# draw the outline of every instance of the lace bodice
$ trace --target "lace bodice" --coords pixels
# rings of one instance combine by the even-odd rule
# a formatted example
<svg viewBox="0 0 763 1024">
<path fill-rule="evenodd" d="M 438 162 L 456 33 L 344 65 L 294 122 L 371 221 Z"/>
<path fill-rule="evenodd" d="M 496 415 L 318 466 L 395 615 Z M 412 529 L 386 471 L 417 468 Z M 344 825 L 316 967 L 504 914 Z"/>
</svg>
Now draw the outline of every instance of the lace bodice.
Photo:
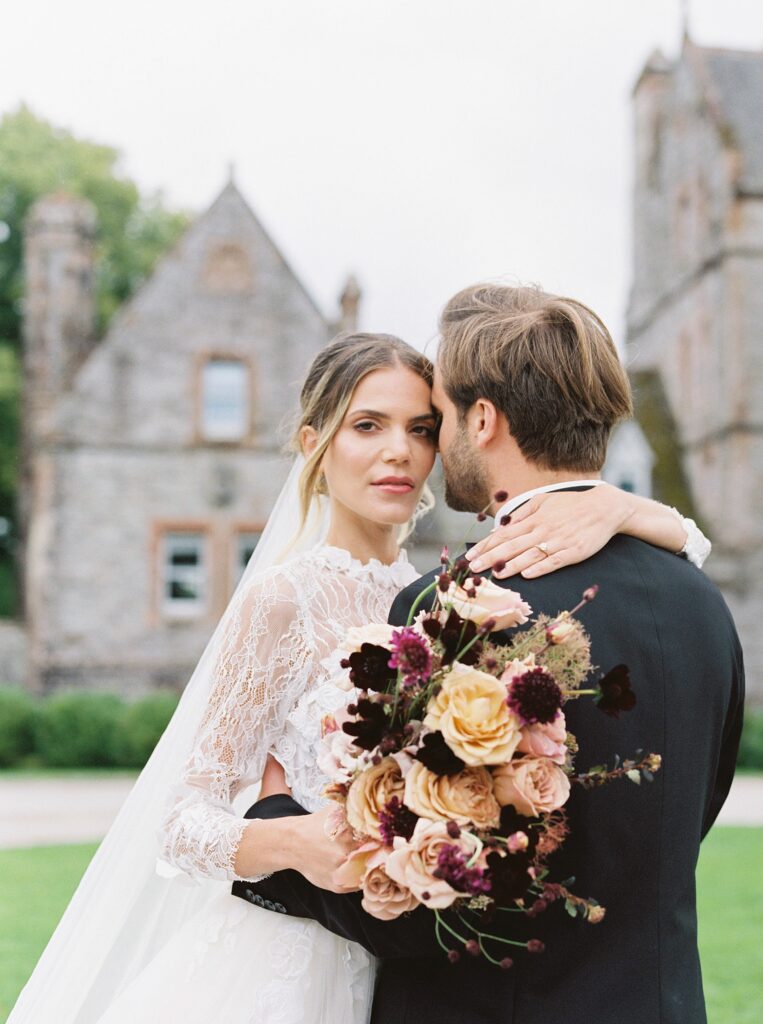
<svg viewBox="0 0 763 1024">
<path fill-rule="evenodd" d="M 162 858 L 194 878 L 238 879 L 233 867 L 237 850 L 248 821 L 235 813 L 231 804 L 238 791 L 260 780 L 268 752 L 272 750 L 283 766 L 295 799 L 312 812 L 322 806 L 321 790 L 326 780 L 315 763 L 322 716 L 348 700 L 332 681 L 339 667 L 337 652 L 349 628 L 371 622 L 385 622 L 395 595 L 419 575 L 402 552 L 400 560 L 389 566 L 375 560 L 363 564 L 341 549 L 323 546 L 262 574 L 237 594 L 230 610 L 207 709 L 180 785 L 161 829 Z"/>
</svg>

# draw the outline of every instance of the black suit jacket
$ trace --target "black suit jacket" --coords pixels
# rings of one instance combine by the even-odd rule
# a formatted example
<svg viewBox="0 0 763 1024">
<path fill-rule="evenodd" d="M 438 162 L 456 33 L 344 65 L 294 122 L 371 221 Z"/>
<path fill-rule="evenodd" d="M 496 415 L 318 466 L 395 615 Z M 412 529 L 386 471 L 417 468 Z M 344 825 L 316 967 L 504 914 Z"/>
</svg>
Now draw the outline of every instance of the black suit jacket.
<svg viewBox="0 0 763 1024">
<path fill-rule="evenodd" d="M 578 770 L 634 753 L 637 747 L 663 754 L 663 767 L 650 785 L 620 781 L 586 793 L 575 787 L 567 807 L 572 833 L 552 869 L 556 880 L 574 875 L 576 892 L 597 898 L 608 909 L 604 922 L 594 926 L 567 917 L 559 905 L 532 921 L 508 913 L 501 916 L 520 938 L 535 936 L 547 943 L 544 955 L 519 955 L 507 973 L 480 960 L 465 959 L 455 967 L 447 962 L 436 944 L 430 914 L 424 908 L 394 922 L 379 922 L 362 911 L 359 894 L 339 896 L 314 888 L 298 873 L 281 872 L 253 886 L 264 898 L 283 903 L 289 913 L 318 920 L 330 930 L 356 940 L 381 958 L 373 1024 L 411 1024 L 433 1018 L 442 1024 L 546 1024 L 560 1019 L 570 1024 L 701 1024 L 706 1020 L 696 937 L 695 870 L 700 842 L 716 818 L 731 784 L 741 728 L 744 685 L 742 655 L 732 620 L 721 595 L 705 575 L 683 559 L 629 537 L 617 536 L 593 558 L 536 580 L 510 579 L 501 583 L 522 593 L 536 611 L 552 614 L 575 605 L 586 587 L 599 583 L 599 596 L 579 614 L 592 638 L 592 659 L 602 671 L 624 661 L 629 667 L 638 705 L 619 720 L 608 718 L 586 698 L 566 706 L 568 726 L 579 739 Z M 431 573 L 402 592 L 393 606 L 389 621 L 402 625 L 418 592 L 432 579 Z"/>
</svg>

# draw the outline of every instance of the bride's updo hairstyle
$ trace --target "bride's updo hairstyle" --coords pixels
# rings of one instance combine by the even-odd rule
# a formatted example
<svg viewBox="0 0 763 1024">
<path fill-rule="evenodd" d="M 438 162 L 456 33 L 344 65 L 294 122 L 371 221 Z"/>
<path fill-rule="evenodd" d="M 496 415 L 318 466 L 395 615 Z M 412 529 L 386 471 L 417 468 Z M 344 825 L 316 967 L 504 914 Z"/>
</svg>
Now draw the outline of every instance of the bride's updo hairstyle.
<svg viewBox="0 0 763 1024">
<path fill-rule="evenodd" d="M 431 387 L 433 375 L 433 364 L 422 354 L 397 337 L 386 334 L 356 332 L 339 334 L 316 355 L 309 369 L 300 394 L 300 416 L 292 436 L 291 447 L 296 453 L 302 452 L 300 434 L 305 426 L 313 427 L 318 436 L 318 444 L 306 460 L 299 486 L 301 521 L 301 530 L 305 527 L 315 495 L 326 493 L 321 467 L 323 457 L 344 419 L 356 388 L 362 379 L 375 370 L 399 365 L 412 371 Z M 425 487 L 413 521 L 433 507 L 434 502 L 430 489 Z M 401 540 L 410 533 L 412 523 L 403 532 Z"/>
</svg>

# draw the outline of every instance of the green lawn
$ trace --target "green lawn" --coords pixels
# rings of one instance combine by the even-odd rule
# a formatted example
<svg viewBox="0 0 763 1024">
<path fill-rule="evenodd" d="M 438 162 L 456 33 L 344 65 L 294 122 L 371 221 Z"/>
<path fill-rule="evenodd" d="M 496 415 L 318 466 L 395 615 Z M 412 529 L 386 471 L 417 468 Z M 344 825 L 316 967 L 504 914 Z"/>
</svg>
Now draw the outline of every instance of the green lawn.
<svg viewBox="0 0 763 1024">
<path fill-rule="evenodd" d="M 763 828 L 715 828 L 704 845 L 698 871 L 700 938 L 709 1024 L 758 1024 L 763 1018 L 763 851 Z M 3 1021 L 63 909 L 96 846 L 92 844 L 16 851 L 0 851 L 0 1017 Z"/>
</svg>

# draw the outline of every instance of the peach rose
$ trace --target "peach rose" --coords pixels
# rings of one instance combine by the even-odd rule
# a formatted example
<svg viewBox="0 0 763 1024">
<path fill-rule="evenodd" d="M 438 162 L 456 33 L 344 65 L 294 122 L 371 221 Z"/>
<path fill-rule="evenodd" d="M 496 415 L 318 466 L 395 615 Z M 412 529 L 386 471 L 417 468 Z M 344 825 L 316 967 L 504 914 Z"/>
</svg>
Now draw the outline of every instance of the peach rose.
<svg viewBox="0 0 763 1024">
<path fill-rule="evenodd" d="M 541 757 L 524 757 L 498 767 L 493 771 L 494 789 L 497 800 L 502 806 L 511 805 L 522 815 L 533 817 L 562 807 L 569 797 L 570 789 L 570 781 L 566 774 L 549 759 Z"/>
<path fill-rule="evenodd" d="M 459 845 L 470 855 L 474 852 L 474 839 L 464 831 L 457 840 L 449 837 L 445 822 L 435 822 L 420 818 L 409 841 L 395 836 L 393 850 L 388 856 L 385 870 L 391 879 L 407 889 L 422 903 L 430 908 L 441 909 L 449 906 L 463 894 L 456 891 L 445 881 L 435 877 L 434 872 L 438 867 L 438 856 L 442 846 Z"/>
<path fill-rule="evenodd" d="M 380 855 L 385 853 L 384 848 L 381 844 L 375 841 L 369 841 L 351 851 L 343 863 L 333 872 L 333 881 L 356 891 L 362 887 L 364 877 L 372 865 L 381 862 Z M 381 859 L 386 861 L 386 856 Z"/>
<path fill-rule="evenodd" d="M 434 820 L 453 820 L 462 825 L 472 823 L 479 828 L 491 828 L 498 826 L 500 814 L 500 808 L 493 794 L 492 776 L 485 767 L 469 767 L 453 775 L 436 775 L 419 762 L 414 762 L 405 779 L 405 805 L 420 816 Z"/>
<path fill-rule="evenodd" d="M 564 713 L 559 711 L 555 720 L 550 723 L 537 723 L 523 727 L 517 751 L 535 756 L 548 758 L 557 764 L 564 765 L 566 758 L 566 751 L 565 741 L 567 733 Z"/>
<path fill-rule="evenodd" d="M 464 588 L 453 581 L 443 599 L 443 604 L 450 604 L 461 617 L 473 621 L 478 625 L 489 619 L 495 620 L 492 632 L 524 624 L 533 610 L 516 592 L 500 587 L 490 580 L 483 577 L 482 582 L 476 589 L 476 595 L 472 598 L 468 597 Z"/>
<path fill-rule="evenodd" d="M 354 745 L 353 738 L 339 727 L 325 734 L 318 748 L 317 755 L 317 764 L 321 771 L 328 777 L 331 782 L 340 783 L 349 783 L 355 774 L 358 768 L 364 764 L 366 759 L 366 752 Z"/>
<path fill-rule="evenodd" d="M 390 878 L 383 864 L 377 864 L 369 869 L 363 881 L 363 896 L 361 904 L 365 911 L 380 920 L 391 920 L 398 917 L 402 914 L 415 909 L 419 902 L 416 897 L 409 889 Z"/>
<path fill-rule="evenodd" d="M 385 757 L 377 765 L 371 764 L 352 782 L 347 795 L 346 811 L 348 820 L 353 828 L 358 832 L 366 834 L 378 840 L 382 839 L 379 822 L 379 814 L 391 797 L 396 795 L 402 800 L 405 786 L 400 765 L 393 757 Z"/>
<path fill-rule="evenodd" d="M 439 693 L 429 701 L 424 724 L 428 729 L 440 731 L 451 750 L 467 764 L 472 766 L 501 764 L 509 760 L 515 751 L 520 738 L 521 723 L 508 706 L 506 686 L 489 674 L 456 662 L 443 684 Z"/>
</svg>

